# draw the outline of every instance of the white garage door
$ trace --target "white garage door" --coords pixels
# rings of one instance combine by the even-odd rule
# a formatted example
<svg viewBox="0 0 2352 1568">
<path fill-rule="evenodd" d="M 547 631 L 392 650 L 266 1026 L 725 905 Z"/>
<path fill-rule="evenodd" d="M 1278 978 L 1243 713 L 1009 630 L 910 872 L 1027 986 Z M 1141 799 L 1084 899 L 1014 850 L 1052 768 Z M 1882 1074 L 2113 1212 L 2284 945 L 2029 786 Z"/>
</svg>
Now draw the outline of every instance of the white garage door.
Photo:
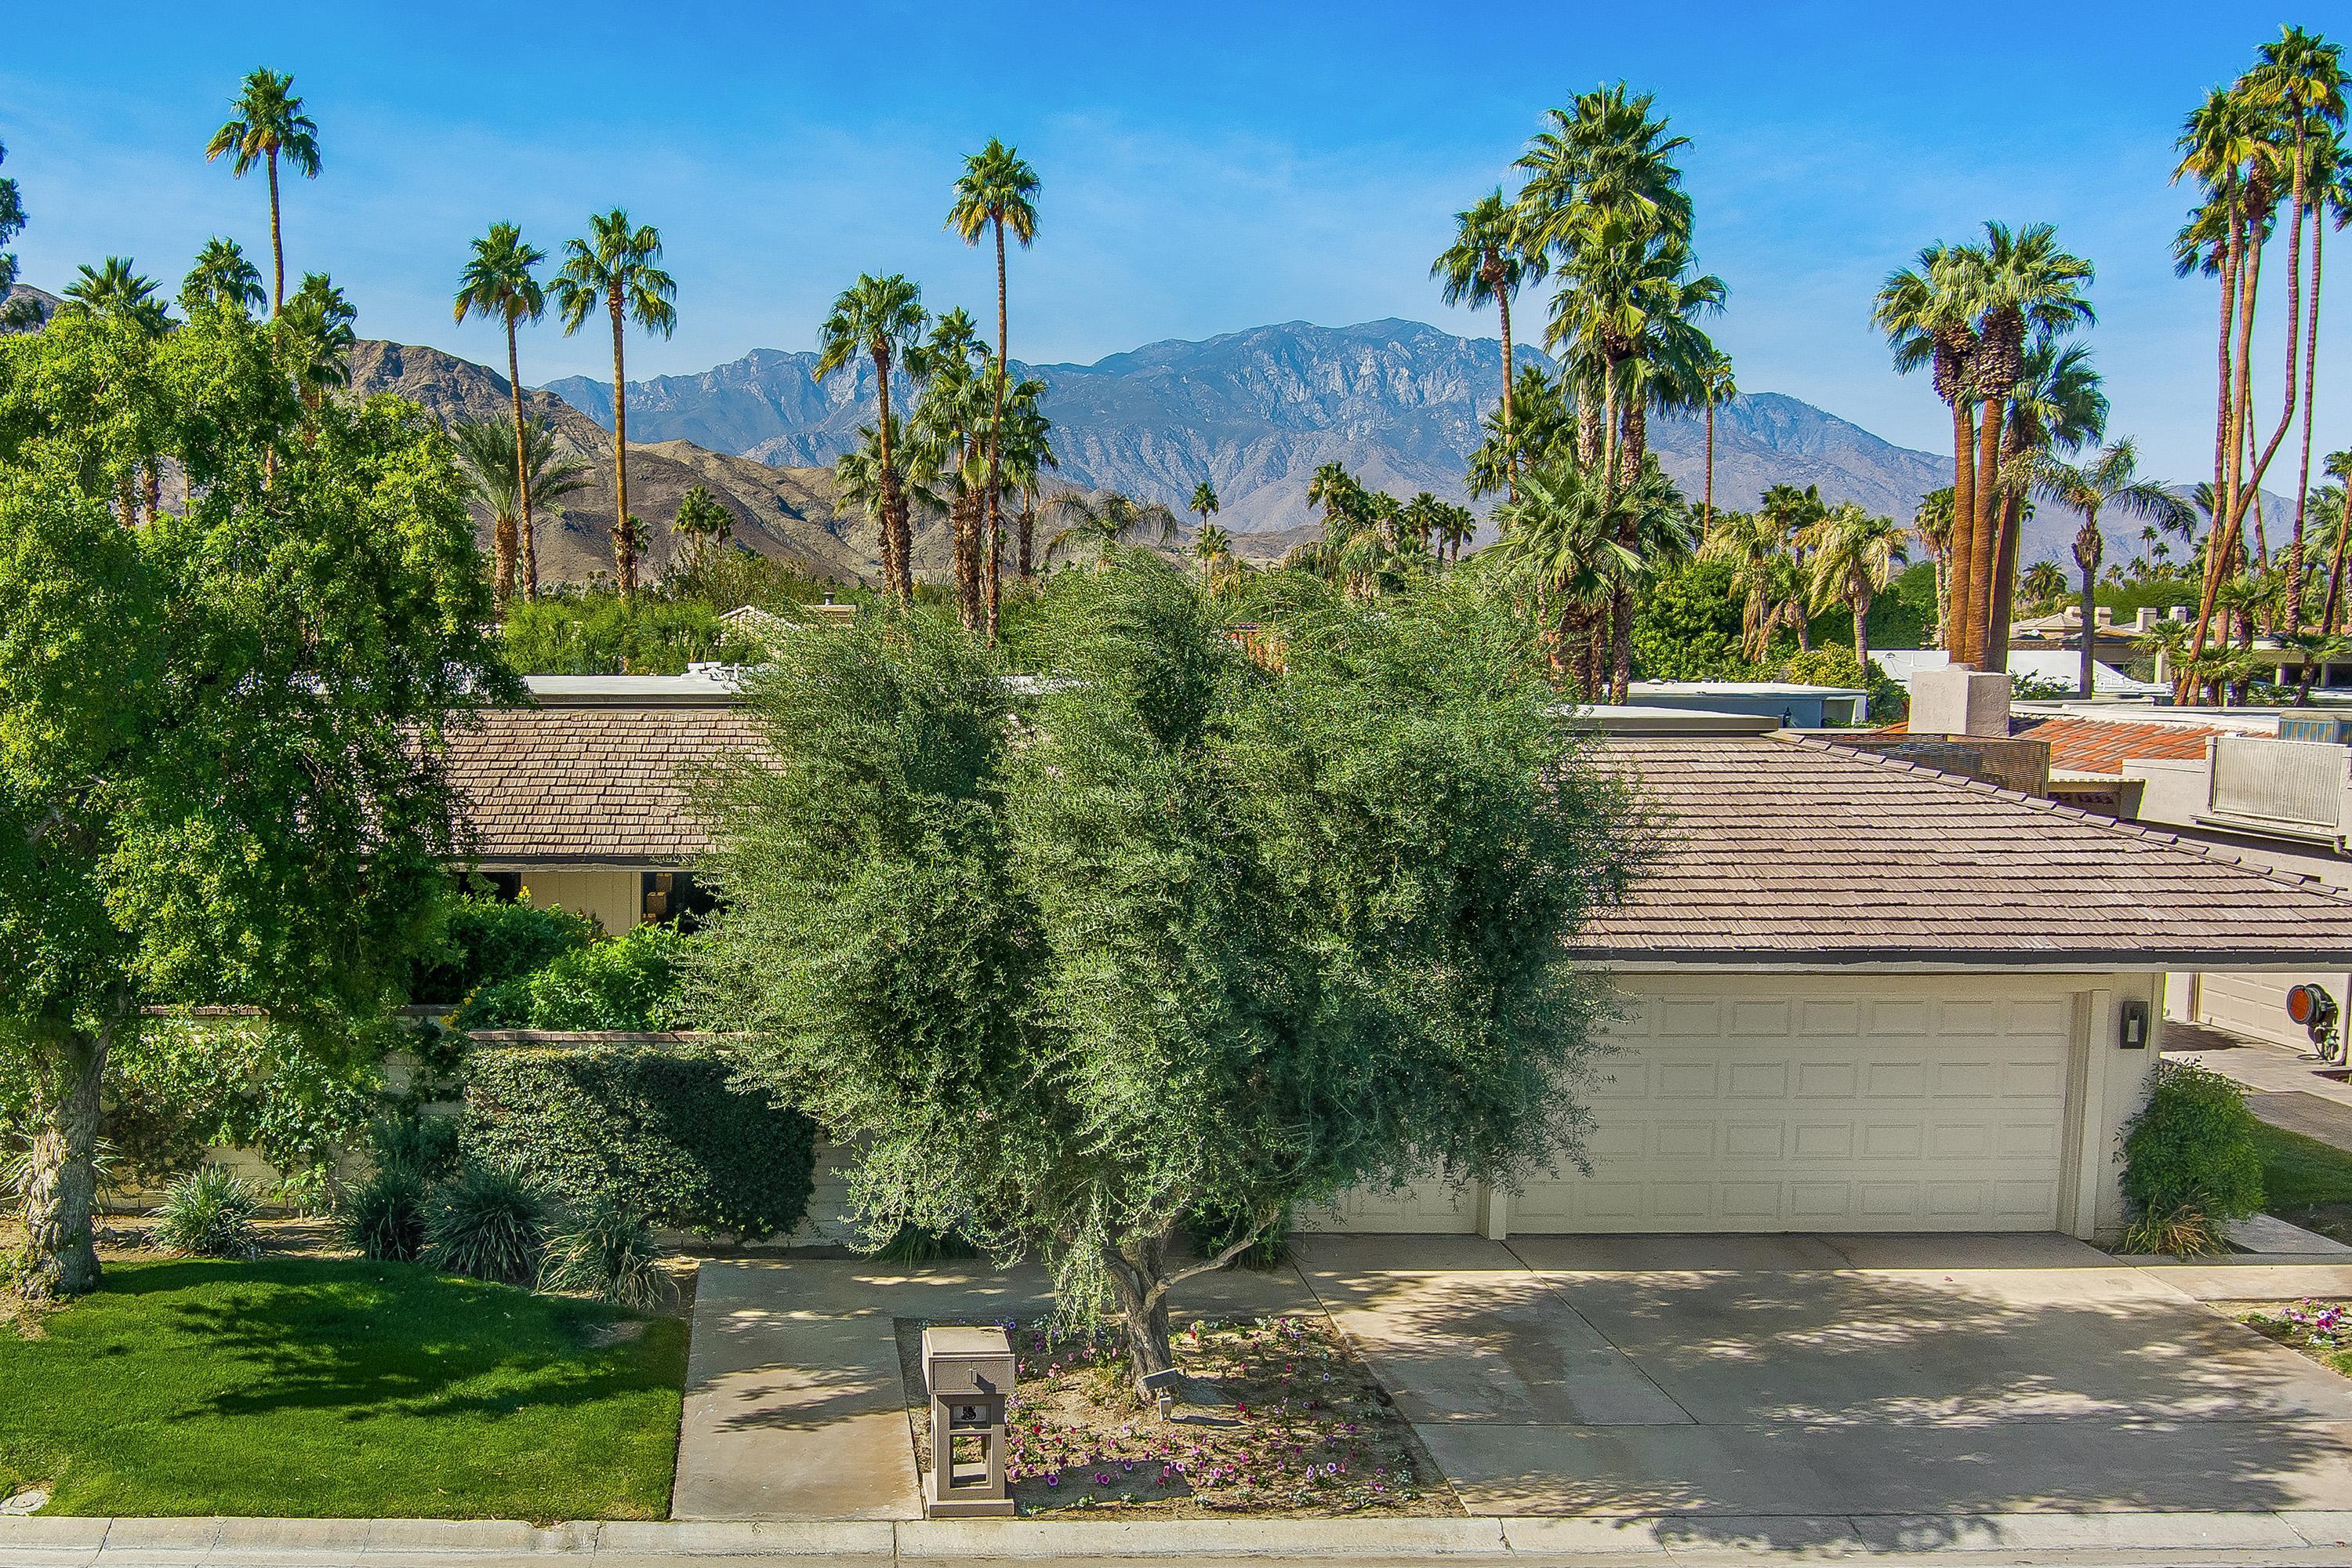
<svg viewBox="0 0 2352 1568">
<path fill-rule="evenodd" d="M 2071 1050 L 2072 1002 L 2062 994 L 2024 999 L 1917 994 L 1923 979 L 1907 994 L 1845 998 L 1658 994 L 1633 998 L 1638 1011 L 1612 1032 L 1622 1049 L 1601 1061 L 1591 1101 L 1598 1124 L 1588 1143 L 1593 1172 L 1538 1179 L 1510 1205 L 1512 1233 L 1836 1230 L 2049 1230 L 2059 1223 Z"/>
<path fill-rule="evenodd" d="M 2310 1044 L 2305 1029 L 2289 1019 L 2285 1011 L 2286 992 L 2297 984 L 2318 984 L 2341 1004 L 2347 999 L 2347 976 L 2342 973 L 2278 973 L 2205 972 L 2197 977 L 2197 1021 L 2244 1037 L 2306 1049 Z"/>
</svg>

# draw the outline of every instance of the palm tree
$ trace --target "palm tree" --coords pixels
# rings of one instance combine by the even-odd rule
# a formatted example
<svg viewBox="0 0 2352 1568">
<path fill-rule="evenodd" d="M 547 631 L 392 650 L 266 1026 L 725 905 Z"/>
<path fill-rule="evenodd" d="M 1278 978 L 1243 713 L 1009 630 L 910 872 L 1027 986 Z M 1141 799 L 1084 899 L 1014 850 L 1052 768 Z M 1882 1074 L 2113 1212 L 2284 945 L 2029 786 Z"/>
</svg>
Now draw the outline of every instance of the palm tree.
<svg viewBox="0 0 2352 1568">
<path fill-rule="evenodd" d="M 1806 529 L 1806 543 L 1812 552 L 1811 598 L 1814 605 L 1843 604 L 1852 612 L 1858 669 L 1866 677 L 1871 664 L 1867 620 L 1874 596 L 1887 584 L 1898 565 L 1908 565 L 1907 531 L 1890 518 L 1870 515 L 1853 502 L 1841 502 Z"/>
<path fill-rule="evenodd" d="M 34 302 L 29 299 L 13 303 L 9 298 L 17 279 L 17 260 L 15 255 L 0 249 L 0 329 L 32 323 Z M 4 247 L 26 227 L 26 216 L 22 205 L 20 189 L 15 177 L 0 176 L 0 247 Z M 6 156 L 5 145 L 0 145 L 0 165 L 5 163 Z"/>
<path fill-rule="evenodd" d="M 285 298 L 279 179 L 280 162 L 307 178 L 317 178 L 321 166 L 315 123 L 304 111 L 303 100 L 292 92 L 293 78 L 258 68 L 247 76 L 232 106 L 232 118 L 215 132 L 205 149 L 207 163 L 229 153 L 233 177 L 241 178 L 258 163 L 266 164 L 269 195 L 273 274 L 272 313 L 284 309 Z"/>
<path fill-rule="evenodd" d="M 1513 424 L 1514 368 L 1511 300 L 1527 280 L 1541 277 L 1544 268 L 1542 250 L 1525 244 L 1528 215 L 1517 203 L 1507 202 L 1499 187 L 1457 216 L 1455 241 L 1433 262 L 1432 275 L 1442 280 L 1442 297 L 1447 305 L 1497 306 L 1500 319 L 1502 378 L 1500 411 L 1506 443 L 1505 486 L 1507 492 L 1517 468 L 1517 454 L 1509 445 Z"/>
<path fill-rule="evenodd" d="M 512 595 L 520 554 L 527 559 L 527 539 L 518 551 L 518 522 L 541 505 L 552 503 L 588 487 L 589 465 L 573 458 L 557 458 L 557 441 L 551 427 L 537 422 L 525 426 L 520 462 L 517 461 L 513 436 L 500 420 L 463 420 L 449 428 L 473 494 L 492 514 L 493 588 L 501 615 Z"/>
<path fill-rule="evenodd" d="M 1503 537 L 1479 559 L 1493 558 L 1499 572 L 1528 584 L 1541 616 L 1555 670 L 1565 673 L 1587 701 L 1600 699 L 1605 679 L 1592 626 L 1613 598 L 1619 584 L 1641 569 L 1641 559 L 1620 542 L 1620 520 L 1607 485 L 1571 463 L 1531 465 L 1521 477 L 1519 496 L 1496 510 Z"/>
<path fill-rule="evenodd" d="M 1433 540 L 1443 560 L 1458 563 L 1461 547 L 1475 535 L 1475 521 L 1468 509 L 1449 503 L 1440 506 L 1433 531 Z"/>
<path fill-rule="evenodd" d="M 2001 464 L 1994 481 L 1999 496 L 1993 601 L 1989 617 L 1986 667 L 2005 669 L 2010 638 L 2017 552 L 2037 457 L 2051 451 L 2070 453 L 2102 438 L 2110 405 L 2085 345 L 2061 346 L 2053 339 L 2042 336 L 2025 351 L 2018 381 L 2011 389 L 2001 447 Z"/>
<path fill-rule="evenodd" d="M 565 241 L 562 264 L 553 279 L 553 298 L 568 336 L 578 331 L 599 302 L 605 308 L 612 333 L 614 371 L 614 452 L 616 520 L 614 542 L 616 580 L 624 602 L 633 599 L 636 584 L 636 553 L 626 486 L 626 390 L 624 358 L 625 327 L 632 318 L 645 331 L 668 337 L 676 329 L 675 282 L 657 264 L 662 253 L 661 237 L 651 226 L 632 226 L 625 210 L 617 208 L 590 217 L 588 237 Z"/>
<path fill-rule="evenodd" d="M 871 424 L 858 427 L 858 444 L 836 458 L 834 470 L 837 506 L 860 510 L 876 523 L 885 542 L 886 585 L 895 592 L 897 584 L 888 571 L 891 507 L 918 505 L 927 513 L 946 510 L 946 503 L 931 488 L 935 474 L 931 453 L 922 442 L 910 440 L 900 416 L 893 414 L 887 432 Z M 887 499 L 883 476 L 887 470 L 892 476 Z"/>
<path fill-rule="evenodd" d="M 460 324 L 474 313 L 503 322 L 509 366 L 509 381 L 514 466 L 520 477 L 527 464 L 525 420 L 519 373 L 518 329 L 521 321 L 538 321 L 545 310 L 546 296 L 533 271 L 546 258 L 545 252 L 527 243 L 515 224 L 495 222 L 485 236 L 472 242 L 472 256 L 462 272 L 453 316 Z M 522 592 L 526 599 L 536 599 L 538 584 L 530 491 L 518 478 L 521 511 L 519 525 Z M 616 386 L 616 418 L 620 401 Z"/>
<path fill-rule="evenodd" d="M 1955 521 L 1953 488 L 1946 487 L 1924 494 L 1914 514 L 1913 531 L 1928 550 L 1933 566 L 1936 595 L 1936 621 L 1930 646 L 1945 647 L 1949 627 L 1948 597 L 1951 573 L 1949 563 Z"/>
<path fill-rule="evenodd" d="M 908 369 L 929 315 L 921 306 L 919 288 L 898 274 L 882 278 L 863 274 L 836 299 L 819 331 L 814 377 L 821 381 L 862 354 L 871 360 L 877 384 L 876 503 L 878 507 L 884 571 L 889 590 L 905 605 L 912 600 L 911 537 L 893 453 L 899 427 L 891 412 L 890 375 L 893 368 Z"/>
<path fill-rule="evenodd" d="M 1031 377 L 1012 389 L 1003 432 L 1003 482 L 1007 489 L 1022 499 L 1015 545 L 1016 571 L 1024 581 L 1032 574 L 1036 510 L 1045 473 L 1058 468 L 1058 458 L 1051 443 L 1051 423 L 1042 411 L 1045 384 Z"/>
<path fill-rule="evenodd" d="M 1221 510 L 1221 503 L 1213 485 L 1204 479 L 1197 484 L 1187 509 L 1200 517 L 1204 533 L 1210 525 L 1210 518 Z"/>
<path fill-rule="evenodd" d="M 950 489 L 954 570 L 961 618 L 966 629 L 986 634 L 986 571 L 982 558 L 993 425 L 992 361 L 969 314 L 959 307 L 940 317 L 912 365 L 922 380 L 921 395 L 908 423 L 911 436 L 937 453 L 937 469 Z"/>
<path fill-rule="evenodd" d="M 148 337 L 161 336 L 171 325 L 166 306 L 157 295 L 157 281 L 136 272 L 131 258 L 110 255 L 96 270 L 86 264 L 79 266 L 78 278 L 63 289 L 61 313 L 79 313 L 127 322 Z"/>
<path fill-rule="evenodd" d="M 1780 521 L 1759 512 L 1728 512 L 1718 514 L 1698 548 L 1700 559 L 1727 562 L 1733 567 L 1732 586 L 1744 594 L 1742 642 L 1744 656 L 1752 662 L 1761 660 L 1774 626 L 1775 563 L 1785 559 L 1790 531 Z"/>
<path fill-rule="evenodd" d="M 1097 571 L 1107 568 L 1117 547 L 1129 538 L 1156 529 L 1162 546 L 1173 541 L 1179 527 L 1174 514 L 1160 503 L 1138 500 L 1118 492 L 1108 492 L 1097 500 L 1083 492 L 1069 489 L 1055 497 L 1051 506 L 1067 513 L 1072 520 L 1048 541 L 1045 559 L 1047 566 L 1064 548 L 1090 544 L 1095 548 Z"/>
<path fill-rule="evenodd" d="M 281 328 L 289 336 L 297 354 L 295 379 L 305 406 L 315 413 L 328 393 L 350 385 L 350 355 L 356 343 L 356 310 L 327 274 L 314 272 L 304 275 L 301 286 L 287 302 L 279 318 Z"/>
<path fill-rule="evenodd" d="M 2328 454 L 2323 460 L 2324 471 L 2336 479 L 2337 500 L 2342 509 L 2336 530 L 2319 630 L 2331 634 L 2345 629 L 2336 617 L 2342 600 L 2347 544 L 2352 541 L 2352 448 Z"/>
<path fill-rule="evenodd" d="M 710 550 L 732 538 L 733 513 L 703 486 L 698 484 L 690 487 L 681 497 L 671 525 L 675 534 L 689 542 L 692 567 L 699 571 L 706 563 Z"/>
<path fill-rule="evenodd" d="M 177 300 L 183 310 L 193 319 L 200 310 L 225 309 L 247 318 L 268 300 L 260 276 L 234 240 L 216 236 L 207 240 L 184 279 Z"/>
<path fill-rule="evenodd" d="M 1715 434 L 1717 407 L 1738 396 L 1732 363 L 1727 355 L 1717 350 L 1701 369 L 1701 386 L 1705 398 L 1705 482 L 1701 521 L 1701 530 L 1711 524 L 1715 471 Z"/>
<path fill-rule="evenodd" d="M 1234 563 L 1229 534 L 1221 527 L 1205 520 L 1193 542 L 1192 552 L 1199 563 L 1202 583 L 1214 594 L 1221 579 Z"/>
<path fill-rule="evenodd" d="M 2191 507 L 2154 481 L 2137 478 L 2136 447 L 2127 439 L 2105 448 L 2082 466 L 2071 465 L 2045 452 L 2039 457 L 2032 481 L 2035 491 L 2048 500 L 2080 512 L 2084 520 L 2074 540 L 2074 555 L 2082 574 L 2079 692 L 2086 697 L 2094 694 L 2095 606 L 2095 585 L 2104 546 L 2098 517 L 2105 510 L 2142 517 L 2161 528 L 2194 524 Z"/>
<path fill-rule="evenodd" d="M 1873 321 L 1887 336 L 1899 374 L 1929 366 L 1935 394 L 1947 405 L 1952 423 L 1953 481 L 1949 494 L 1950 524 L 1939 551 L 1941 595 L 1940 639 L 1956 663 L 1974 664 L 1979 656 L 1969 645 L 1969 633 L 1976 622 L 1975 584 L 1969 573 L 1976 513 L 1975 406 L 1971 397 L 1981 344 L 1977 327 L 1977 295 L 1982 256 L 1975 248 L 1938 242 L 1923 248 L 1912 265 L 1889 273 L 1874 303 Z"/>
<path fill-rule="evenodd" d="M 998 322 L 993 406 L 989 426 L 986 521 L 988 558 L 986 637 L 994 639 L 1000 593 L 1001 526 L 1000 501 L 1009 346 L 1005 238 L 1008 230 L 1025 249 L 1034 240 L 1037 218 L 1034 203 L 1041 187 L 1036 173 L 1013 150 L 992 137 L 981 152 L 967 158 L 963 174 L 959 177 L 947 225 L 969 243 L 976 244 L 983 233 L 992 231 L 996 256 Z"/>
<path fill-rule="evenodd" d="M 2021 573 L 2021 586 L 2026 595 L 2028 604 L 2040 609 L 2063 596 L 2068 588 L 2063 570 L 2056 561 L 2045 557 L 2033 562 Z"/>
</svg>

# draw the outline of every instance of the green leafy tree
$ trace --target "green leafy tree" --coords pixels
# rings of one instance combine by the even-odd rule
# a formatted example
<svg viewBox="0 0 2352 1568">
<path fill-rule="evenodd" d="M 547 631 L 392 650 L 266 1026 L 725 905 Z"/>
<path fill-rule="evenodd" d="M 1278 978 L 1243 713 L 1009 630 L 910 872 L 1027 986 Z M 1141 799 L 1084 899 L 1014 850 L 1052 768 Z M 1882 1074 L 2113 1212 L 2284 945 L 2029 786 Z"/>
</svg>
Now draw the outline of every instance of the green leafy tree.
<svg viewBox="0 0 2352 1568">
<path fill-rule="evenodd" d="M 33 324 L 37 312 L 32 300 L 16 301 L 9 298 L 17 279 L 17 258 L 12 253 L 0 248 L 0 329 Z M 0 247 L 4 247 L 27 226 L 18 183 L 13 177 L 0 176 Z M 0 165 L 6 161 L 5 146 L 0 146 Z"/>
<path fill-rule="evenodd" d="M 863 356 L 874 366 L 878 405 L 872 495 L 880 529 L 880 552 L 887 589 L 904 604 L 912 600 L 911 531 L 896 455 L 902 427 L 891 406 L 891 373 L 910 369 L 910 358 L 919 358 L 921 336 L 929 318 L 921 302 L 919 288 L 899 274 L 880 278 L 863 274 L 838 296 L 819 331 L 814 377 L 821 382 Z"/>
<path fill-rule="evenodd" d="M 192 318 L 204 310 L 228 310 L 247 317 L 268 300 L 260 276 L 234 240 L 216 236 L 205 241 L 184 279 L 177 300 L 184 312 Z"/>
<path fill-rule="evenodd" d="M 22 1289 L 42 1299 L 87 1291 L 99 1279 L 90 1223 L 100 1091 L 110 1053 L 137 1034 L 146 1005 L 163 1002 L 258 1004 L 291 1026 L 370 1012 L 396 985 L 445 887 L 444 863 L 458 852 L 451 793 L 436 762 L 447 726 L 471 704 L 520 698 L 485 637 L 489 598 L 446 444 L 411 407 L 383 398 L 356 409 L 331 403 L 303 422 L 281 338 L 220 311 L 156 341 L 103 315 L 71 316 L 36 336 L 0 340 L 0 599 L 13 608 L 0 626 L 0 1075 L 29 1085 L 32 1140 Z M 128 531 L 108 513 L 119 477 L 161 449 L 190 478 L 188 510 Z"/>
<path fill-rule="evenodd" d="M 1436 594 L 1364 611 L 1331 595 L 1286 618 L 1281 668 L 1251 661 L 1196 584 L 1147 554 L 1112 572 L 1056 577 L 1038 605 L 1049 691 L 1019 726 L 988 650 L 942 617 L 878 616 L 824 638 L 771 676 L 757 698 L 769 758 L 722 771 L 704 797 L 729 907 L 708 931 L 688 1002 L 713 1026 L 745 1031 L 751 1073 L 863 1151 L 851 1192 L 867 1235 L 961 1229 L 1000 1258 L 1042 1253 L 1067 1312 L 1115 1309 L 1136 1374 L 1170 1369 L 1169 1289 L 1248 1249 L 1293 1211 L 1423 1175 L 1506 1184 L 1580 1155 L 1579 1069 L 1590 1052 L 1597 994 L 1563 955 L 1564 941 L 1627 873 L 1619 797 L 1589 771 L 1553 702 L 1525 622 L 1479 594 Z M 1235 1215 L 1223 1247 L 1189 1262 L 1178 1251 L 1186 1215 Z"/>
<path fill-rule="evenodd" d="M 1001 590 L 1002 528 L 1001 512 L 1009 346 L 1005 238 L 1008 233 L 1025 249 L 1034 241 L 1037 221 L 1035 201 L 1041 187 L 1037 174 L 1013 150 L 993 137 L 980 153 L 969 156 L 956 184 L 948 226 L 969 244 L 977 244 L 984 234 L 993 234 L 997 280 L 998 337 L 992 374 L 992 408 L 989 426 L 986 481 L 986 631 L 994 637 Z"/>
<path fill-rule="evenodd" d="M 273 276 L 272 313 L 283 309 L 286 300 L 279 186 L 279 163 L 313 180 L 321 169 L 316 123 L 304 112 L 304 100 L 292 92 L 293 78 L 258 68 L 247 76 L 232 106 L 232 118 L 215 132 L 205 148 L 206 162 L 229 154 L 232 176 L 242 179 L 257 163 L 266 166 L 269 196 Z"/>
<path fill-rule="evenodd" d="M 614 524 L 613 538 L 616 583 L 625 600 L 635 594 L 637 549 L 627 492 L 625 337 L 627 322 L 667 338 L 674 332 L 677 321 L 675 280 L 658 266 L 663 247 L 658 231 L 649 225 L 633 225 L 625 210 L 618 207 L 589 218 L 589 235 L 564 242 L 562 263 L 552 281 L 552 296 L 567 336 L 578 331 L 593 310 L 602 305 L 607 316 L 613 342 Z"/>
<path fill-rule="evenodd" d="M 454 320 L 461 324 L 471 314 L 498 320 L 503 325 L 509 359 L 509 383 L 515 480 L 512 490 L 521 509 L 516 522 L 521 591 L 526 599 L 537 597 L 538 588 L 532 487 L 528 480 L 528 440 L 519 371 L 518 331 L 521 321 L 537 321 L 544 313 L 547 297 L 533 270 L 547 258 L 543 251 L 527 243 L 515 224 L 494 223 L 485 236 L 472 242 L 472 253 L 462 273 L 453 309 Z M 502 612 L 512 573 L 501 564 L 497 575 Z M 616 386 L 616 419 L 620 395 Z"/>
</svg>

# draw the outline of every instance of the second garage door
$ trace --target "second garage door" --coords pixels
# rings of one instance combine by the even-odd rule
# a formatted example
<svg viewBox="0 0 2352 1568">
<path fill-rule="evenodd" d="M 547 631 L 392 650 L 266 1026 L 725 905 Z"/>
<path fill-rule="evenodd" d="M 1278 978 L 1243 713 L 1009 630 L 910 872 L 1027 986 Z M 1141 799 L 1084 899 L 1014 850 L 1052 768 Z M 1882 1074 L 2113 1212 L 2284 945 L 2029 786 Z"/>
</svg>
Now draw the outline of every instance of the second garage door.
<svg viewBox="0 0 2352 1568">
<path fill-rule="evenodd" d="M 1829 1230 L 2049 1230 L 2059 1225 L 2067 1139 L 2073 1004 L 2063 993 L 2040 997 L 1919 994 L 1916 986 L 1867 996 L 1634 994 L 1633 1015 L 1612 1031 L 1620 1050 L 1601 1060 L 1590 1099 L 1597 1124 L 1588 1142 L 1593 1171 L 1538 1178 L 1510 1205 L 1513 1233 Z"/>
</svg>

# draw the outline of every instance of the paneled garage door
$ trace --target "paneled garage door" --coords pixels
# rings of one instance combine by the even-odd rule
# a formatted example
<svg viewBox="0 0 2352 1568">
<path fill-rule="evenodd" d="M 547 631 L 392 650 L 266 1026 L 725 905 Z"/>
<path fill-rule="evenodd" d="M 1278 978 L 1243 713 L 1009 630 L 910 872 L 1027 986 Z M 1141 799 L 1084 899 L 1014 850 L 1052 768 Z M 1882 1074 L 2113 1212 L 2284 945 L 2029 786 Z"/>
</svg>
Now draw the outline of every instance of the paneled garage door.
<svg viewBox="0 0 2352 1568">
<path fill-rule="evenodd" d="M 1538 1179 L 1509 1205 L 1512 1233 L 1827 1230 L 2048 1230 L 2058 1225 L 2068 1109 L 2073 1004 L 2063 994 L 2019 998 L 1902 994 L 1856 999 L 1658 994 L 1635 997 L 1638 1012 L 1612 1031 L 1622 1050 L 1601 1061 L 1592 1094 L 1591 1173 Z"/>
</svg>

